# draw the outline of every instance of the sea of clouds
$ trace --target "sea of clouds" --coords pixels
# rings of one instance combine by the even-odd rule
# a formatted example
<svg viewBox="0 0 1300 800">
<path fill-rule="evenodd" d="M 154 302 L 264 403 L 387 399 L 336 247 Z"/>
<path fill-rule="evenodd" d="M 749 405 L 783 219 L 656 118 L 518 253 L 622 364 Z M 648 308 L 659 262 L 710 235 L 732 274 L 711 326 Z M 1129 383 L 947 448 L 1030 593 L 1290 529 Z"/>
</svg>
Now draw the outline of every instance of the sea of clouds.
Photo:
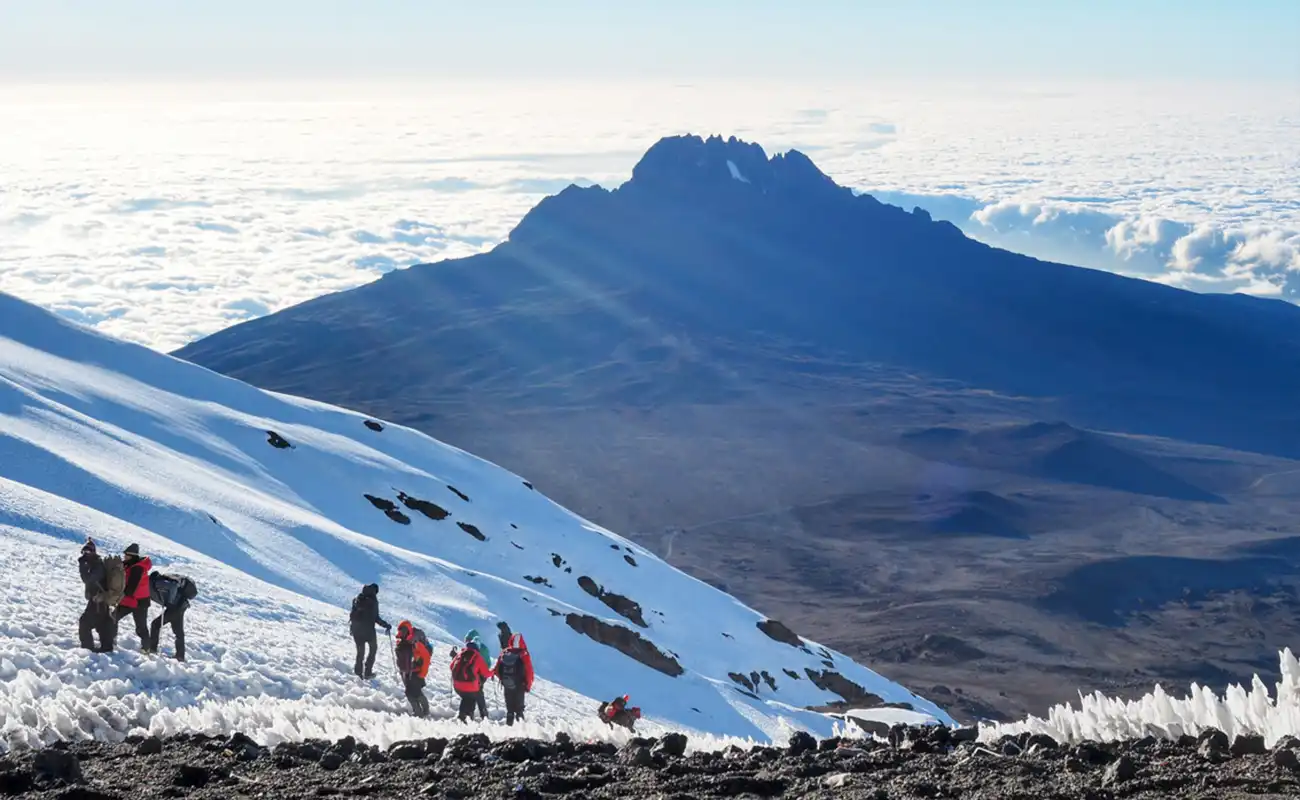
<svg viewBox="0 0 1300 800">
<path fill-rule="evenodd" d="M 167 351 L 236 322 L 374 279 L 390 269 L 478 252 L 500 242 L 532 204 L 572 182 L 614 186 L 626 180 L 641 153 L 661 136 L 686 132 L 737 135 L 778 151 L 798 146 L 839 182 L 903 206 L 919 205 L 983 241 L 1041 257 L 1105 269 L 1195 289 L 1300 298 L 1300 114 L 1286 89 L 1232 86 L 1069 86 L 1008 88 L 991 86 L 676 86 L 632 84 L 539 85 L 500 83 L 309 85 L 0 86 L 0 289 L 117 335 Z"/>
</svg>

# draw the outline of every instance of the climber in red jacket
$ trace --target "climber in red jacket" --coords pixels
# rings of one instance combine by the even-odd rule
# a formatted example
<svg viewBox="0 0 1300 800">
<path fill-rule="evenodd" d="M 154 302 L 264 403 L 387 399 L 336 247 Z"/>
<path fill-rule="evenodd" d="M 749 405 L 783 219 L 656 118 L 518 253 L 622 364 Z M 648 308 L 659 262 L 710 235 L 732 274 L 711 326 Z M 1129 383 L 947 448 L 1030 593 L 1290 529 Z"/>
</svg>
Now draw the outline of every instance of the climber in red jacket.
<svg viewBox="0 0 1300 800">
<path fill-rule="evenodd" d="M 507 712 L 506 721 L 508 726 L 513 725 L 516 719 L 522 721 L 525 708 L 525 694 L 530 692 L 534 681 L 534 672 L 531 657 L 522 634 L 511 635 L 506 647 L 499 657 L 493 671 L 502 688 Z"/>
<path fill-rule="evenodd" d="M 484 682 L 493 676 L 493 672 L 488 666 L 477 648 L 467 644 L 458 651 L 451 663 L 451 670 L 454 689 L 460 698 L 458 720 L 462 722 L 473 717 L 474 711 L 480 706 Z"/>
<path fill-rule="evenodd" d="M 123 596 L 114 612 L 113 619 L 115 625 L 128 615 L 133 616 L 137 634 L 141 641 L 141 651 L 147 653 L 152 652 L 152 640 L 148 623 L 148 612 L 150 605 L 150 585 L 149 574 L 153 566 L 149 557 L 140 555 L 139 544 L 131 543 L 124 549 L 123 562 L 125 569 L 125 584 Z"/>
</svg>

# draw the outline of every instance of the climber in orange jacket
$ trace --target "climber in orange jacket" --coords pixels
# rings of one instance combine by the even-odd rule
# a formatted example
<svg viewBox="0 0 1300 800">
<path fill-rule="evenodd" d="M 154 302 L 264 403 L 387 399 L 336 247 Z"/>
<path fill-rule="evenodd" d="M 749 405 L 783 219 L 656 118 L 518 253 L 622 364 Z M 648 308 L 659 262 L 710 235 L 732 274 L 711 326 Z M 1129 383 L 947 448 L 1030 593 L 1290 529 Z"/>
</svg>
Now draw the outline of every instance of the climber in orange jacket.
<svg viewBox="0 0 1300 800">
<path fill-rule="evenodd" d="M 472 718 L 475 710 L 482 702 L 483 683 L 494 675 L 477 648 L 467 644 L 458 651 L 451 662 L 451 668 L 453 687 L 460 698 L 458 720 L 462 722 Z"/>
<path fill-rule="evenodd" d="M 133 616 L 137 634 L 140 638 L 142 652 L 152 652 L 152 639 L 149 628 L 148 612 L 150 605 L 150 582 L 149 577 L 152 567 L 151 559 L 146 556 L 141 557 L 139 545 L 132 542 L 124 549 L 123 562 L 125 569 L 125 584 L 123 596 L 113 614 L 114 626 L 129 614 Z"/>
<path fill-rule="evenodd" d="M 396 666 L 403 680 L 406 697 L 412 706 L 413 712 L 417 717 L 426 717 L 429 712 L 429 702 L 423 691 L 431 660 L 431 650 L 427 639 L 422 630 L 413 626 L 410 621 L 404 620 L 397 625 L 397 642 L 395 650 Z"/>
</svg>

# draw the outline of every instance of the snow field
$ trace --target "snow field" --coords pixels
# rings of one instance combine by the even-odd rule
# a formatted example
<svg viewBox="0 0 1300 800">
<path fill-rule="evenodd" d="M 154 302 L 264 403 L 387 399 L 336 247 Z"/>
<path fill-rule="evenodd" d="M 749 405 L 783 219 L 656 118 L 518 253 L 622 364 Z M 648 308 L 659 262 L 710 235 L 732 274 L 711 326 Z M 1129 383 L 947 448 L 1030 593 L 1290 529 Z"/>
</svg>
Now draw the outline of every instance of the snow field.
<svg viewBox="0 0 1300 800">
<path fill-rule="evenodd" d="M 381 611 L 391 624 L 408 617 L 427 632 L 435 648 L 429 699 L 435 708 L 451 709 L 445 662 L 447 648 L 475 627 L 496 652 L 496 621 L 504 620 L 529 641 L 540 680 L 529 702 L 534 733 L 612 736 L 593 719 L 597 701 L 628 693 L 646 714 L 645 730 L 674 729 L 727 741 L 781 741 L 795 728 L 829 736 L 837 721 L 806 709 L 840 699 L 814 685 L 807 672 L 832 669 L 887 702 L 910 702 L 923 719 L 952 722 L 941 709 L 843 656 L 806 640 L 801 648 L 773 640 L 756 628 L 763 616 L 621 538 L 566 511 L 507 471 L 409 429 L 388 425 L 376 432 L 360 414 L 262 391 L 144 348 L 110 339 L 0 294 L 0 557 L 23 566 L 4 576 L 8 604 L 0 609 L 0 729 L 7 746 L 35 745 L 62 738 L 123 736 L 133 730 L 241 730 L 258 739 L 350 734 L 373 742 L 464 729 L 405 717 L 384 639 L 377 664 L 382 686 L 363 685 L 350 675 L 353 653 L 344 610 L 362 583 L 379 582 Z M 77 550 L 88 535 L 112 553 L 135 541 L 160 569 L 191 573 L 201 592 L 186 620 L 190 664 L 141 657 L 129 620 L 118 635 L 120 652 L 107 657 L 76 650 L 76 619 L 85 603 L 76 571 Z M 639 635 L 682 665 L 683 674 L 672 677 L 571 629 L 567 615 L 586 616 Z M 771 675 L 778 686 L 743 692 L 732 675 Z M 402 493 L 436 505 L 445 518 L 435 519 L 401 502 Z M 640 612 L 615 611 L 597 596 L 604 593 Z M 272 447 L 270 430 L 289 441 L 287 448 Z M 374 504 L 388 502 L 398 521 Z"/>
</svg>

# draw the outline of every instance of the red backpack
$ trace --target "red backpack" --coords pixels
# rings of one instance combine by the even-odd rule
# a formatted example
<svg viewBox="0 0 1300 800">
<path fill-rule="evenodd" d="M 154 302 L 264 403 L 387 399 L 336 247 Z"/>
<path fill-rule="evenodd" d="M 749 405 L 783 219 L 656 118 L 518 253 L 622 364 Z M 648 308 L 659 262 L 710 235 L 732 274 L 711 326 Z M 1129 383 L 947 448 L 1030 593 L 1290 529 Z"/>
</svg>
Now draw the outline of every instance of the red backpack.
<svg viewBox="0 0 1300 800">
<path fill-rule="evenodd" d="M 475 658 L 481 658 L 476 649 L 471 646 L 464 646 L 450 664 L 453 682 L 466 684 L 476 682 L 478 676 L 475 667 Z"/>
</svg>

